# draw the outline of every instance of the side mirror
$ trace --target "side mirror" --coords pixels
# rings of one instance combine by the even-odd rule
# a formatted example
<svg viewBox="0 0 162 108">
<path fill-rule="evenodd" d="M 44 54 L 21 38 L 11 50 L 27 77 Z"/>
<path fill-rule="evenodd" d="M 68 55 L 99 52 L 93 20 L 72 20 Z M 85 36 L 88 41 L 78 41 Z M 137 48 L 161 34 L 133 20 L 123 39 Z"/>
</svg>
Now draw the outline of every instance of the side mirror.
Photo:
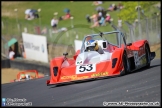
<svg viewBox="0 0 162 108">
<path fill-rule="evenodd" d="M 64 61 L 65 60 L 68 58 L 66 56 L 68 55 L 67 51 L 66 53 L 63 53 L 64 57 Z"/>
<path fill-rule="evenodd" d="M 62 54 L 65 56 L 69 55 L 68 54 L 67 52 Z"/>
<path fill-rule="evenodd" d="M 127 46 L 131 46 L 132 44 L 133 43 L 128 43 Z"/>
</svg>

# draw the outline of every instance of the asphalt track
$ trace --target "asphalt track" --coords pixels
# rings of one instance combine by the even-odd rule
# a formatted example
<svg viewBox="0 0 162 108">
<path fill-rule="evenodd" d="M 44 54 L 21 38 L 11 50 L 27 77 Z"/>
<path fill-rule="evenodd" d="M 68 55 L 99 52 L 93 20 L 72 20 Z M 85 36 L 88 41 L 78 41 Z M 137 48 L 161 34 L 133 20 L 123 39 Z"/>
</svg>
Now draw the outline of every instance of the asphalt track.
<svg viewBox="0 0 162 108">
<path fill-rule="evenodd" d="M 103 106 L 103 101 L 110 102 L 120 102 L 120 101 L 124 102 L 128 101 L 129 102 L 159 102 L 161 107 L 161 63 L 159 59 L 156 59 L 151 62 L 151 67 L 148 69 L 141 69 L 139 70 L 124 76 L 104 79 L 80 83 L 71 84 L 55 87 L 50 86 L 46 86 L 46 80 L 50 78 L 49 77 L 23 82 L 10 83 L 1 85 L 2 89 L 2 98 L 12 98 L 10 99 L 18 98 L 20 99 L 25 98 L 28 102 L 32 102 L 33 107 L 34 106 Z"/>
</svg>

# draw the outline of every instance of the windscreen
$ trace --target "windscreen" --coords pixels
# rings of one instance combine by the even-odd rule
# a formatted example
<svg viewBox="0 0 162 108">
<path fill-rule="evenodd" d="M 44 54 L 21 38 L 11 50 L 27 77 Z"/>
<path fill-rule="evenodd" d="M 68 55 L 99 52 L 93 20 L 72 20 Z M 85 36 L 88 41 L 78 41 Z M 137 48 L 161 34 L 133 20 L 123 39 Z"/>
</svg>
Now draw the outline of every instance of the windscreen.
<svg viewBox="0 0 162 108">
<path fill-rule="evenodd" d="M 119 37 L 119 32 L 105 32 L 102 36 L 95 34 L 90 35 L 86 36 L 83 40 L 82 48 L 81 49 L 81 53 L 85 51 L 86 50 L 85 47 L 88 43 L 89 45 L 89 41 L 92 40 L 106 40 L 111 44 L 116 46 L 120 46 L 119 45 L 121 41 L 119 41 L 123 38 L 121 37 Z"/>
</svg>

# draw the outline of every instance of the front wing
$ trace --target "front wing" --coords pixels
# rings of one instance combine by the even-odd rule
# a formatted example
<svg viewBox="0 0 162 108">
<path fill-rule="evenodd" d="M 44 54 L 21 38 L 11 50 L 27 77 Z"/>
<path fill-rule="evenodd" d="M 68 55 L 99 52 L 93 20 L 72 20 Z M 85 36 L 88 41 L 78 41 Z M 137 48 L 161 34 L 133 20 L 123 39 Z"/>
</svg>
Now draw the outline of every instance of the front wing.
<svg viewBox="0 0 162 108">
<path fill-rule="evenodd" d="M 66 67 L 63 68 L 59 67 L 58 66 L 59 61 L 61 65 L 61 61 L 62 60 L 58 59 L 55 61 L 51 62 L 51 75 L 50 80 L 47 80 L 47 85 L 57 85 L 69 82 L 80 81 L 91 79 L 101 78 L 104 77 L 111 76 L 115 76 L 120 75 L 120 71 L 124 70 L 123 69 L 123 67 L 122 62 L 120 58 L 109 61 L 105 61 L 95 64 L 79 65 L 80 66 L 73 65 Z M 56 65 L 57 63 L 57 67 Z"/>
</svg>

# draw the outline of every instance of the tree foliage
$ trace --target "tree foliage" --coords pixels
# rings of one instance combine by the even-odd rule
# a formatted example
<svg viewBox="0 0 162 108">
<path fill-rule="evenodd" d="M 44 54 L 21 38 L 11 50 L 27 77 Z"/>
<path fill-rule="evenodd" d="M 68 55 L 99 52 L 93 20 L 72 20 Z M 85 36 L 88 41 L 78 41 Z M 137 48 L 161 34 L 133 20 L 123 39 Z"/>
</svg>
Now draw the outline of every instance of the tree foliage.
<svg viewBox="0 0 162 108">
<path fill-rule="evenodd" d="M 119 16 L 122 20 L 127 21 L 133 22 L 135 19 L 138 19 L 138 10 L 135 8 L 139 5 L 141 7 L 140 14 L 141 17 L 139 18 L 143 18 L 144 17 L 142 13 L 143 12 L 145 13 L 143 14 L 147 17 L 149 17 L 154 13 L 152 12 L 154 9 L 153 10 L 154 6 L 152 5 L 159 3 L 158 1 L 152 2 L 154 1 L 147 1 L 149 2 L 145 1 L 138 1 L 140 2 L 136 1 L 138 2 L 122 2 L 122 3 L 124 7 L 120 12 L 118 15 L 118 18 Z"/>
</svg>

